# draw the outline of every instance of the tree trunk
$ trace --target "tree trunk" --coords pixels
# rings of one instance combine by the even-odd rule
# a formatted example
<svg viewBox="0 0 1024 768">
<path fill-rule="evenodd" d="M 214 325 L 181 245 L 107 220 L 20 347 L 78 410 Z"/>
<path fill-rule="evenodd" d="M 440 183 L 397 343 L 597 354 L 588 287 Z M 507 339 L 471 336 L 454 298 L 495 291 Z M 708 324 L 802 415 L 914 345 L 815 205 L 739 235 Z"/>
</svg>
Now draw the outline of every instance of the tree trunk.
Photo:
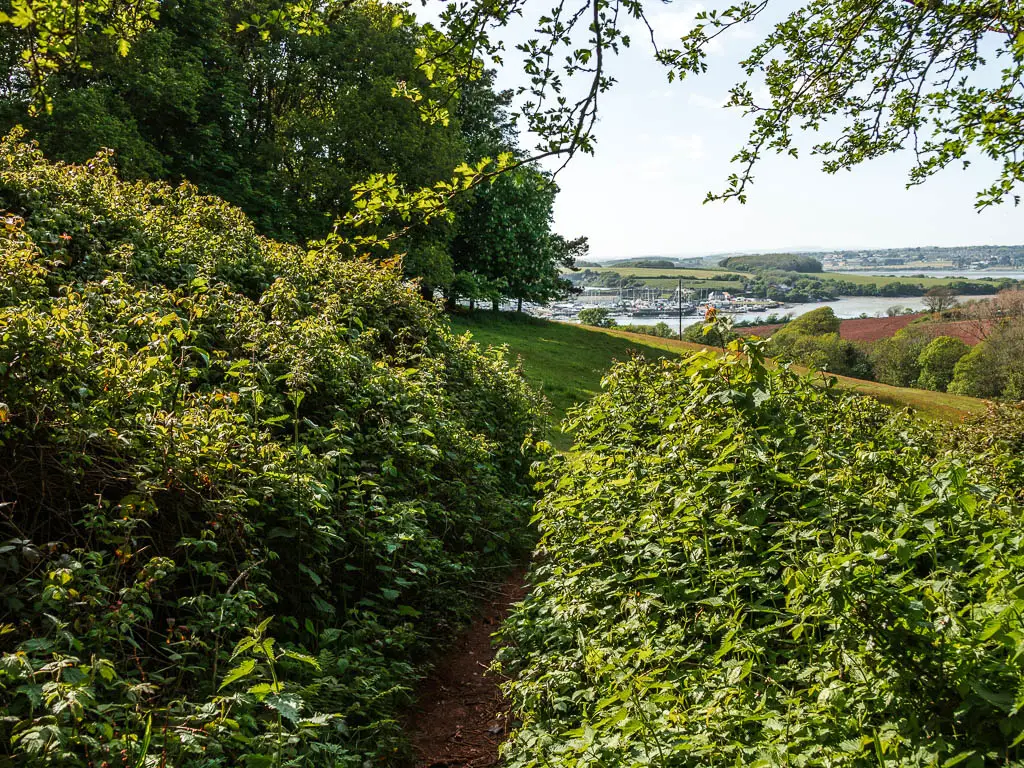
<svg viewBox="0 0 1024 768">
<path fill-rule="evenodd" d="M 475 299 L 471 297 L 469 304 L 469 308 L 471 312 L 475 311 L 476 305 Z"/>
<path fill-rule="evenodd" d="M 499 308 L 499 300 L 497 299 L 493 299 L 492 302 L 492 311 L 494 312 L 498 312 Z"/>
<path fill-rule="evenodd" d="M 522 307 L 523 301 L 520 297 L 517 301 L 517 313 L 521 313 L 522 311 Z"/>
</svg>

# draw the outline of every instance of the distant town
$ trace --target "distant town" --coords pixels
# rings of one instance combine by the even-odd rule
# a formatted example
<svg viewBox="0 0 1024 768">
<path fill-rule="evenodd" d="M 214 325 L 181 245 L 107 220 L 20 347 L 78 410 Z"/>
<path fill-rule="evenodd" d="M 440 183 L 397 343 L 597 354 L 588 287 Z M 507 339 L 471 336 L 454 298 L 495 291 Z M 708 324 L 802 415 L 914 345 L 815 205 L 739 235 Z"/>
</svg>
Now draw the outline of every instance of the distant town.
<svg viewBox="0 0 1024 768">
<path fill-rule="evenodd" d="M 895 249 L 841 251 L 810 254 L 820 258 L 826 271 L 884 267 L 905 268 L 918 268 L 951 267 L 959 269 L 987 269 L 1024 267 L 1024 246 L 970 246 L 972 247 L 949 248 L 930 247 Z"/>
</svg>

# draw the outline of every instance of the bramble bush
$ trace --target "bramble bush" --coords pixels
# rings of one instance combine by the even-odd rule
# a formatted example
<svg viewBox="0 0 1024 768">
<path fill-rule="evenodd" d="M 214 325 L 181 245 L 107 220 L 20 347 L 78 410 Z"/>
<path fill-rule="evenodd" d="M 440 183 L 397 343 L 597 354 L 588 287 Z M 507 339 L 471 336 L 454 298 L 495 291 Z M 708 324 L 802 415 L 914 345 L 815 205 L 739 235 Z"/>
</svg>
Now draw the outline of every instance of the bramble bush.
<svg viewBox="0 0 1024 768">
<path fill-rule="evenodd" d="M 470 583 L 508 562 L 521 545 L 533 499 L 529 474 L 540 417 L 538 398 L 504 359 L 452 334 L 394 264 L 381 266 L 328 248 L 309 252 L 259 237 L 240 211 L 193 188 L 120 181 L 104 155 L 83 166 L 51 164 L 15 133 L 0 144 L 0 637 L 0 762 L 37 766 L 358 766 L 400 759 L 405 747 L 396 715 L 407 702 L 417 659 L 466 616 Z"/>
<path fill-rule="evenodd" d="M 944 766 L 1023 765 L 1024 719 L 1024 534 L 1020 489 L 1023 466 L 1016 429 L 984 443 L 977 427 L 964 427 L 962 447 L 901 413 L 789 371 L 765 368 L 761 343 L 734 342 L 723 356 L 705 350 L 680 361 L 626 362 L 608 373 L 603 393 L 568 417 L 576 433 L 574 448 L 540 465 L 537 520 L 542 534 L 530 595 L 506 624 L 500 662 L 521 726 L 504 748 L 511 768 L 587 766 Z"/>
</svg>

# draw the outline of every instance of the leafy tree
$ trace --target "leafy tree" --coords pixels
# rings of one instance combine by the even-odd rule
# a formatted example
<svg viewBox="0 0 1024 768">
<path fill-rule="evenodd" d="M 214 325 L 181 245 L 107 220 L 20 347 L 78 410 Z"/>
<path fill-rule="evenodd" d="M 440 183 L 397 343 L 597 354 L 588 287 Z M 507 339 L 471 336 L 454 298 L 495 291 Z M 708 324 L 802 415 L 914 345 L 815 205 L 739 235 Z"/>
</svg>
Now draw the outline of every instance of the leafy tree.
<svg viewBox="0 0 1024 768">
<path fill-rule="evenodd" d="M 813 257 L 790 254 L 760 254 L 730 257 L 721 261 L 720 265 L 725 268 L 743 271 L 766 270 L 776 270 L 803 273 L 819 273 L 823 271 L 822 262 Z"/>
<path fill-rule="evenodd" d="M 578 315 L 578 319 L 581 324 L 605 328 L 616 327 L 617 323 L 611 316 L 611 312 L 607 308 L 591 307 L 580 311 Z"/>
<path fill-rule="evenodd" d="M 952 380 L 947 389 L 952 393 L 987 398 L 1001 396 L 1004 386 L 1004 382 L 995 345 L 986 340 L 976 345 L 956 363 Z"/>
<path fill-rule="evenodd" d="M 777 339 L 780 335 L 784 339 L 790 335 L 807 335 L 818 336 L 831 333 L 839 333 L 841 322 L 831 307 L 826 306 L 801 315 L 793 320 L 773 335 L 773 339 Z"/>
<path fill-rule="evenodd" d="M 738 167 L 721 196 L 745 200 L 756 164 L 769 152 L 797 154 L 799 138 L 834 123 L 828 137 L 811 145 L 830 173 L 909 146 L 916 153 L 909 183 L 919 183 L 945 167 L 965 160 L 971 151 L 980 151 L 1002 166 L 997 178 L 977 196 L 979 207 L 1004 200 L 1024 177 L 1017 141 L 1023 110 L 1024 52 L 1017 35 L 1024 24 L 1024 11 L 1018 3 L 979 0 L 957 3 L 916 0 L 814 0 L 790 12 L 741 63 L 747 79 L 734 86 L 729 104 L 755 115 L 750 137 L 735 157 Z M 614 55 L 631 42 L 624 26 L 637 18 L 650 25 L 649 7 L 641 0 L 624 5 L 578 0 L 538 19 L 531 37 L 520 42 L 527 78 L 519 110 L 523 125 L 537 136 L 535 157 L 568 157 L 593 150 L 600 95 L 615 83 L 610 69 Z M 495 32 L 523 9 L 506 3 L 471 2 L 447 5 L 439 17 L 446 36 L 427 28 L 416 65 L 433 80 L 425 89 L 417 84 L 397 89 L 435 118 L 447 115 L 434 96 L 478 76 L 484 63 L 501 63 L 505 42 Z M 72 4 L 57 0 L 31 0 L 47 21 L 72 8 L 78 25 L 55 19 L 62 34 L 54 36 L 44 24 L 35 24 L 27 12 L 15 12 L 13 21 L 21 26 L 28 76 L 38 83 L 50 72 L 74 67 L 89 50 L 78 40 L 83 30 L 98 38 L 109 28 L 122 51 L 146 25 L 135 24 L 159 8 L 155 0 L 85 0 Z M 734 27 L 759 21 L 764 12 L 783 6 L 779 1 L 729 0 L 700 11 L 697 23 L 673 49 L 654 49 L 657 60 L 668 68 L 670 80 L 707 71 L 709 44 Z M 274 3 L 243 23 L 268 38 L 277 28 L 318 34 L 337 5 L 296 0 Z M 377 197 L 381 203 L 401 210 L 429 198 L 419 193 L 407 198 Z M 751 78 L 767 82 L 768 103 L 757 103 Z M 448 189 L 435 191 L 434 201 L 446 197 Z"/>
<path fill-rule="evenodd" d="M 938 391 L 945 391 L 953 379 L 955 367 L 959 360 L 970 351 L 970 347 L 958 338 L 947 336 L 939 336 L 932 340 L 921 353 L 917 361 L 920 371 L 917 384 L 920 388 Z"/>
<path fill-rule="evenodd" d="M 874 376 L 878 381 L 894 386 L 913 387 L 919 379 L 921 372 L 919 361 L 920 356 L 931 340 L 929 336 L 921 330 L 909 325 L 896 333 L 893 337 L 877 341 L 870 347 L 869 354 Z"/>
<path fill-rule="evenodd" d="M 275 4 L 245 0 L 173 0 L 161 4 L 159 19 L 138 34 L 126 57 L 101 36 L 88 51 L 90 70 L 63 69 L 47 78 L 50 112 L 33 117 L 27 113 L 34 100 L 26 79 L 0 103 L 0 129 L 24 122 L 49 156 L 82 163 L 102 147 L 113 148 L 119 168 L 130 178 L 187 180 L 244 208 L 264 234 L 299 243 L 327 236 L 336 218 L 351 209 L 353 184 L 375 173 L 394 174 L 395 183 L 420 188 L 444 177 L 465 158 L 467 149 L 458 124 L 424 121 L 416 103 L 393 95 L 397 83 L 426 88 L 428 80 L 416 64 L 416 52 L 426 34 L 399 7 L 373 2 L 335 8 L 324 15 L 317 35 L 305 34 L 279 25 L 269 30 L 238 30 L 239 21 L 274 11 Z M 443 224 L 411 230 L 396 250 L 407 253 L 407 272 L 435 284 L 450 280 L 451 264 L 446 252 L 450 232 Z M 9 26 L 1 26 L 4 37 L 18 36 Z M 403 222 L 389 221 L 391 231 Z"/>
<path fill-rule="evenodd" d="M 949 391 L 979 397 L 1004 397 L 1016 400 L 1024 399 L 1024 321 L 1016 318 L 1001 321 L 994 326 L 988 337 L 975 346 L 956 365 Z"/>
<path fill-rule="evenodd" d="M 924 297 L 925 306 L 928 311 L 936 313 L 940 313 L 952 308 L 957 305 L 957 300 L 955 292 L 951 288 L 945 287 L 936 287 L 927 291 Z"/>
<path fill-rule="evenodd" d="M 979 151 L 1002 166 L 998 177 L 977 196 L 978 207 L 1003 201 L 1024 178 L 1017 139 L 1024 114 L 1024 49 L 1019 42 L 1019 31 L 1024 23 L 1024 8 L 1020 4 L 982 0 L 955 3 L 918 0 L 838 0 L 834 2 L 809 2 L 787 15 L 741 63 L 748 78 L 765 77 L 768 100 L 756 99 L 748 80 L 734 86 L 728 104 L 756 114 L 748 142 L 734 157 L 739 167 L 723 193 L 708 196 L 744 199 L 758 161 L 768 152 L 797 154 L 802 129 L 832 126 L 829 137 L 811 145 L 813 153 L 823 158 L 823 169 L 832 173 L 909 146 L 915 153 L 909 184 L 920 183 L 941 169 L 964 160 L 970 151 Z M 769 1 L 716 4 L 698 14 L 698 25 L 684 36 L 680 48 L 659 55 L 680 75 L 706 70 L 708 42 L 731 27 L 756 21 L 765 11 L 781 4 Z"/>
<path fill-rule="evenodd" d="M 456 218 L 457 231 L 451 247 L 456 275 L 468 273 L 474 277 L 460 276 L 453 287 L 451 301 L 458 297 L 454 292 L 460 287 L 464 290 L 475 289 L 479 293 L 468 298 L 491 300 L 495 310 L 502 299 L 544 302 L 571 291 L 571 284 L 561 276 L 562 270 L 573 266 L 575 257 L 585 255 L 587 248 L 585 237 L 569 241 L 551 231 L 554 199 L 557 189 L 550 177 L 528 166 L 522 166 L 499 176 L 474 190 L 471 203 Z"/>
<path fill-rule="evenodd" d="M 652 325 L 644 325 L 634 324 L 618 325 L 619 330 L 662 338 L 679 338 L 678 333 L 672 329 L 670 325 L 663 321 Z"/>
</svg>

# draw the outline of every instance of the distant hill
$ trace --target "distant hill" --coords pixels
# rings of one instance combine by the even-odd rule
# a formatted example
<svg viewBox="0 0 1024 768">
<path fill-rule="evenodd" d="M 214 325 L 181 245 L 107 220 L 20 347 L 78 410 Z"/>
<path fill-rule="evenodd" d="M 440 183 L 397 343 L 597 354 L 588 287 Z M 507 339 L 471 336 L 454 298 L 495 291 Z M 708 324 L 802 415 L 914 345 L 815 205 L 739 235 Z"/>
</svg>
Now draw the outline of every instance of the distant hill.
<svg viewBox="0 0 1024 768">
<path fill-rule="evenodd" d="M 631 258 L 618 260 L 608 262 L 602 266 L 617 267 L 626 267 L 661 269 L 675 269 L 678 265 L 676 260 L 668 258 L 646 257 L 635 257 Z"/>
<path fill-rule="evenodd" d="M 822 262 L 810 256 L 791 254 L 760 254 L 729 257 L 720 262 L 722 267 L 739 271 L 751 271 L 764 269 L 806 273 L 819 273 L 823 271 Z"/>
</svg>

